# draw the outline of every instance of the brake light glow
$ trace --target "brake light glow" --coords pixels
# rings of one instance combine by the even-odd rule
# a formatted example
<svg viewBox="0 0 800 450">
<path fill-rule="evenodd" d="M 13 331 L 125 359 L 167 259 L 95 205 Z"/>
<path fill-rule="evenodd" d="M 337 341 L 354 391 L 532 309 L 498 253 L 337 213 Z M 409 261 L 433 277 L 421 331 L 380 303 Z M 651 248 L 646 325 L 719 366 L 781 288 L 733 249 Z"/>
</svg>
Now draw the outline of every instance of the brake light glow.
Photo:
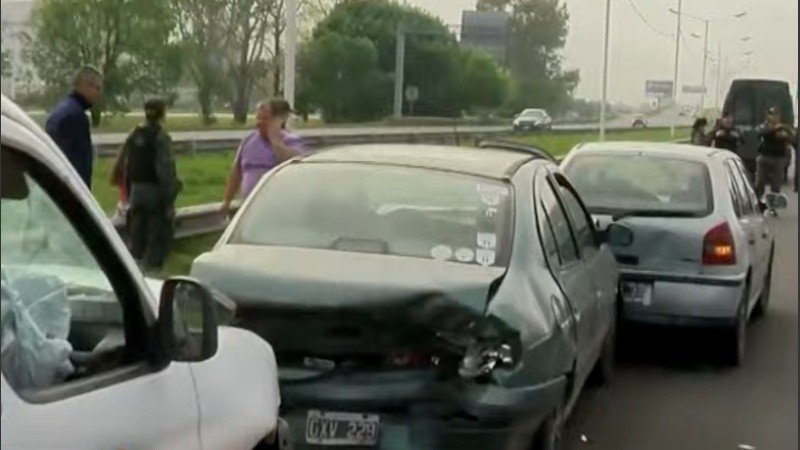
<svg viewBox="0 0 800 450">
<path fill-rule="evenodd" d="M 736 252 L 734 239 L 729 225 L 726 221 L 709 230 L 704 237 L 703 250 L 703 265 L 736 265 Z"/>
</svg>

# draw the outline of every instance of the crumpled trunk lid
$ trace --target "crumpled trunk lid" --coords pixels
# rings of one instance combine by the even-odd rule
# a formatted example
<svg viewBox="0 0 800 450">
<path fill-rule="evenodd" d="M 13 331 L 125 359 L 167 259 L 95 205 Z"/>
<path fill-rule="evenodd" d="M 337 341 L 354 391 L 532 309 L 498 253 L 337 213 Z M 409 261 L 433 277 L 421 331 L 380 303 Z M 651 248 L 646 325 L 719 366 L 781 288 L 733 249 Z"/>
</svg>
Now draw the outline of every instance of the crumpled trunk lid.
<svg viewBox="0 0 800 450">
<path fill-rule="evenodd" d="M 628 246 L 612 246 L 612 250 L 621 268 L 639 271 L 647 271 L 687 275 L 695 275 L 703 272 L 702 261 L 704 234 L 714 225 L 711 218 L 632 217 L 625 217 L 616 222 L 629 228 L 633 233 L 633 242 Z M 603 216 L 600 221 L 602 227 L 610 223 L 610 218 Z"/>
<path fill-rule="evenodd" d="M 254 332 L 271 343 L 283 368 L 288 366 L 324 369 L 347 365 L 366 368 L 384 367 L 388 358 L 428 357 L 445 350 L 454 340 L 443 339 L 449 335 L 463 335 L 485 319 L 485 310 L 493 283 L 504 275 L 503 269 L 491 268 L 421 259 L 334 251 L 254 246 L 226 245 L 198 258 L 192 268 L 192 274 L 231 297 L 237 304 L 238 325 Z"/>
</svg>

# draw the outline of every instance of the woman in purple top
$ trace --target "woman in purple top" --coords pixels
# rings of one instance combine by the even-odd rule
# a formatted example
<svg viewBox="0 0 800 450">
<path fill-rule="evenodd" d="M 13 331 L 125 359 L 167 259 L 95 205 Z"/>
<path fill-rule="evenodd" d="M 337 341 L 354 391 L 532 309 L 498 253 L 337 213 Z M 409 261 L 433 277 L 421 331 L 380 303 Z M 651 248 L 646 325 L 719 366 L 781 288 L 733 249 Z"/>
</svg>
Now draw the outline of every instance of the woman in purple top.
<svg viewBox="0 0 800 450">
<path fill-rule="evenodd" d="M 243 139 L 237 151 L 232 169 L 228 177 L 221 209 L 224 214 L 228 215 L 231 203 L 237 192 L 241 191 L 242 198 L 246 198 L 264 174 L 280 164 L 305 152 L 304 146 L 300 137 L 285 130 L 285 125 L 291 112 L 290 104 L 285 99 L 273 99 L 268 102 L 259 103 L 256 115 L 257 128 Z"/>
</svg>

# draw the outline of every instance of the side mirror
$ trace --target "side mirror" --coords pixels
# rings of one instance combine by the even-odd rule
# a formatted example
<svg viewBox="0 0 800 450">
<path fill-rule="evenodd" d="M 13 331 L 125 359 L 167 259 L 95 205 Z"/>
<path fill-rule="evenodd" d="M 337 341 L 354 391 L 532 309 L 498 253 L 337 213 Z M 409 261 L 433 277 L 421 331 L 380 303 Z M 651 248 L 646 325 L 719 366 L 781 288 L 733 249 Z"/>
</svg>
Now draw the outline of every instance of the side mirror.
<svg viewBox="0 0 800 450">
<path fill-rule="evenodd" d="M 161 292 L 158 321 L 160 341 L 164 359 L 173 361 L 196 362 L 205 360 L 216 354 L 218 345 L 218 335 L 217 326 L 220 321 L 224 323 L 231 319 L 235 311 L 235 305 L 231 300 L 195 279 L 187 277 L 173 277 L 164 282 Z"/>
<path fill-rule="evenodd" d="M 629 246 L 633 243 L 634 237 L 632 230 L 625 226 L 615 223 L 611 223 L 604 231 L 600 232 L 600 236 L 599 240 L 603 243 L 606 243 L 614 247 L 625 247 Z"/>
<path fill-rule="evenodd" d="M 788 206 L 788 199 L 785 194 L 775 193 L 767 193 L 766 196 L 766 204 L 767 208 L 776 210 L 779 209 L 786 209 Z"/>
</svg>

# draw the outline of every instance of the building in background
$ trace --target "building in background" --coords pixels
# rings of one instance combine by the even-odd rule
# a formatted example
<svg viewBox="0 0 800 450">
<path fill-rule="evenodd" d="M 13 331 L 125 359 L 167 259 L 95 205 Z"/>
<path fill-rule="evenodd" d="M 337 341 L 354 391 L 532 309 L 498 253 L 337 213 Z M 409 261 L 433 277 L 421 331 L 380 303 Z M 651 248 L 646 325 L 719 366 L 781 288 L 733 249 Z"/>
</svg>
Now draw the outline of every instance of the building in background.
<svg viewBox="0 0 800 450">
<path fill-rule="evenodd" d="M 471 46 L 487 52 L 495 58 L 500 65 L 508 67 L 508 48 L 510 21 L 510 15 L 506 12 L 463 11 L 460 38 L 461 44 Z"/>
<path fill-rule="evenodd" d="M 3 70 L 2 77 L 2 93 L 12 99 L 16 99 L 21 95 L 25 95 L 41 88 L 42 84 L 37 76 L 34 68 L 23 57 L 25 39 L 24 36 L 31 31 L 30 23 L 34 4 L 32 1 L 15 1 L 11 0 L 2 2 L 0 9 L 0 31 L 2 42 Z"/>
</svg>

